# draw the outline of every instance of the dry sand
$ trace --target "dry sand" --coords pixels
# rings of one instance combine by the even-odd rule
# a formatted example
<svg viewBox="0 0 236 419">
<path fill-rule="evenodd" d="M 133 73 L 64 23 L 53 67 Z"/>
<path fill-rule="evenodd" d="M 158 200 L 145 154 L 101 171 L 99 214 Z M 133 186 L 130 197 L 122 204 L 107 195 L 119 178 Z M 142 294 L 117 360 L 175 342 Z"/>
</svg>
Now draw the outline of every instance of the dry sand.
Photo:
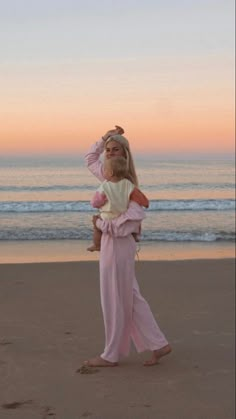
<svg viewBox="0 0 236 419">
<path fill-rule="evenodd" d="M 98 267 L 98 262 L 52 263 L 0 265 L 0 419 L 77 419 L 81 418 L 104 419 L 234 419 L 234 259 L 217 260 L 205 260 L 142 262 L 136 262 L 138 280 L 143 294 L 147 299 L 160 325 L 173 347 L 173 353 L 161 360 L 160 364 L 154 367 L 143 367 L 142 362 L 149 354 L 138 354 L 133 350 L 129 357 L 121 361 L 120 367 L 94 370 L 93 374 L 76 373 L 83 360 L 100 353 L 103 349 L 103 322 L 100 309 Z"/>
</svg>

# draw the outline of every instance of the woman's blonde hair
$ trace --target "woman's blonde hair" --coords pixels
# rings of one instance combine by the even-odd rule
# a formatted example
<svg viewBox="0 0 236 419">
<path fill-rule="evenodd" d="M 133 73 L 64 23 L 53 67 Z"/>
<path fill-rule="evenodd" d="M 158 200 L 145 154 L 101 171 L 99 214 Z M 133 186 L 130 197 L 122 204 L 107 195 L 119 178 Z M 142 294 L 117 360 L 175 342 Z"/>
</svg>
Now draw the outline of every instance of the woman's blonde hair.
<svg viewBox="0 0 236 419">
<path fill-rule="evenodd" d="M 118 143 L 122 146 L 127 164 L 127 173 L 126 178 L 130 180 L 134 185 L 138 187 L 138 181 L 134 164 L 132 155 L 130 149 L 128 140 L 123 136 L 118 134 L 111 136 L 106 142 L 106 146 L 110 141 L 114 141 Z"/>
</svg>

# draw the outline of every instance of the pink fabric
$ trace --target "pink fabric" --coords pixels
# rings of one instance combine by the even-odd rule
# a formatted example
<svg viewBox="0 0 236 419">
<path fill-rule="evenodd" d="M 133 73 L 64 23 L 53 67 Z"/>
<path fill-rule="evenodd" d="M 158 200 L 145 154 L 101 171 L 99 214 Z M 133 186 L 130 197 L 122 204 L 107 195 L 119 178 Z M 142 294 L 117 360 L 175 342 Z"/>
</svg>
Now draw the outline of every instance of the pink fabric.
<svg viewBox="0 0 236 419">
<path fill-rule="evenodd" d="M 97 227 L 103 231 L 101 245 L 100 264 L 100 282 L 101 302 L 104 320 L 105 330 L 105 347 L 104 351 L 101 355 L 103 359 L 112 362 L 117 362 L 121 356 L 127 356 L 129 353 L 131 340 L 132 340 L 138 352 L 158 349 L 168 344 L 167 340 L 161 331 L 154 318 L 148 304 L 145 299 L 141 296 L 135 274 L 135 258 L 136 246 L 135 241 L 131 233 L 134 232 L 138 233 L 140 224 L 144 214 L 142 208 L 134 202 L 130 202 L 129 208 L 126 213 L 112 220 L 97 220 Z"/>
<path fill-rule="evenodd" d="M 85 161 L 88 168 L 91 172 L 93 174 L 101 181 L 105 180 L 103 169 L 103 165 L 101 161 L 99 159 L 100 155 L 104 152 L 105 142 L 101 139 L 93 145 L 91 147 L 87 154 L 85 156 Z"/>
<path fill-rule="evenodd" d="M 122 355 L 125 356 L 129 354 L 131 339 L 133 342 L 138 352 L 146 350 L 153 350 L 158 349 L 168 344 L 167 340 L 161 331 L 154 318 L 148 304 L 145 299 L 141 296 L 135 274 L 135 260 L 136 244 L 131 232 L 139 232 L 140 224 L 145 216 L 143 208 L 139 206 L 136 202 L 130 200 L 128 210 L 113 220 L 97 220 L 97 227 L 103 232 L 102 236 L 100 256 L 100 282 L 101 302 L 104 320 L 105 332 L 105 349 L 101 355 L 103 359 L 112 362 L 117 362 Z M 92 173 L 100 179 L 103 174 L 101 164 L 98 160 L 101 149 L 101 144 L 97 143 L 86 156 L 88 166 Z"/>
<path fill-rule="evenodd" d="M 107 202 L 107 198 L 105 194 L 103 193 L 98 192 L 100 191 L 96 191 L 91 201 L 91 205 L 95 208 L 100 208 Z"/>
</svg>

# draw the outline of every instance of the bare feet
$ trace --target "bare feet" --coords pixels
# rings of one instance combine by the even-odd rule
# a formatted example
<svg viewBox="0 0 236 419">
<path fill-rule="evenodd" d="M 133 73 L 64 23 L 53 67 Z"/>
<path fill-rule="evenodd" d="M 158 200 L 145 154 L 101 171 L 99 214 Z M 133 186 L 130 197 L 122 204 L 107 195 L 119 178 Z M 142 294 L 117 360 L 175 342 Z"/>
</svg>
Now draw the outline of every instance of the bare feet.
<svg viewBox="0 0 236 419">
<path fill-rule="evenodd" d="M 111 367 L 118 366 L 118 363 L 116 362 L 110 362 L 105 360 L 99 356 L 97 357 L 96 357 L 86 361 L 84 361 L 83 365 L 90 367 Z"/>
<path fill-rule="evenodd" d="M 143 365 L 146 366 L 152 366 L 158 364 L 161 357 L 162 357 L 169 354 L 172 350 L 170 345 L 169 344 L 157 350 L 153 351 L 151 360 L 145 361 Z"/>
<path fill-rule="evenodd" d="M 100 247 L 98 247 L 94 245 L 91 246 L 86 249 L 91 252 L 96 251 L 100 251 Z"/>
</svg>

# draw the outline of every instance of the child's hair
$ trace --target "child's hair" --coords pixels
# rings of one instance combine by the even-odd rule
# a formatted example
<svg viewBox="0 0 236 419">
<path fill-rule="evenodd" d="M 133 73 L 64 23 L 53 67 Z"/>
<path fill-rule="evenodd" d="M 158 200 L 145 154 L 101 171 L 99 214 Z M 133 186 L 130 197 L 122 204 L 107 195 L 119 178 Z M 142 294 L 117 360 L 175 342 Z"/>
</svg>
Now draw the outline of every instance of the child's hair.
<svg viewBox="0 0 236 419">
<path fill-rule="evenodd" d="M 124 156 L 119 156 L 108 159 L 106 159 L 104 163 L 106 167 L 110 168 L 112 171 L 114 176 L 121 179 L 126 178 L 128 174 L 127 161 Z"/>
</svg>

